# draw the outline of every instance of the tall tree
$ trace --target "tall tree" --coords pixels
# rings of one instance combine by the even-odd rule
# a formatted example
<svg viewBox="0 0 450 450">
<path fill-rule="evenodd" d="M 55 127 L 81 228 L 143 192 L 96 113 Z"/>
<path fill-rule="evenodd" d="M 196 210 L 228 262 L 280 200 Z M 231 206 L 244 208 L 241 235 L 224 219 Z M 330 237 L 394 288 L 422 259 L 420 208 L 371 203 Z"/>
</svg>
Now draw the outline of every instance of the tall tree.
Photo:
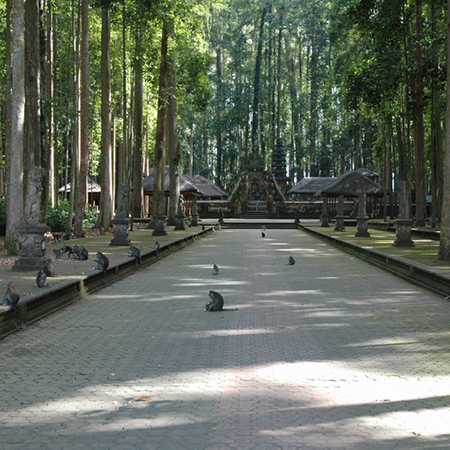
<svg viewBox="0 0 450 450">
<path fill-rule="evenodd" d="M 450 132 L 447 131 L 446 136 L 446 140 L 443 159 L 443 190 L 447 195 L 443 195 L 442 200 L 442 211 L 439 255 L 442 260 L 450 261 L 450 195 L 448 195 L 450 191 Z M 447 0 L 447 58 L 450 62 L 450 0 Z M 447 95 L 447 105 L 446 120 L 447 130 L 450 130 L 450 95 Z M 447 92 L 450 93 L 450 64 L 447 64 Z"/>
<path fill-rule="evenodd" d="M 81 237 L 83 230 L 83 222 L 87 201 L 87 183 L 88 169 L 89 147 L 89 0 L 81 0 L 81 7 L 80 11 L 81 25 L 80 60 L 80 155 L 79 172 L 77 177 L 79 182 L 75 195 L 75 205 L 76 205 L 74 221 L 74 233 Z"/>
<path fill-rule="evenodd" d="M 10 4 L 11 8 L 9 12 L 10 16 L 11 30 L 7 30 L 10 34 L 10 71 L 9 75 L 11 85 L 10 104 L 8 109 L 10 114 L 9 122 L 11 127 L 8 145 L 8 174 L 7 207 L 6 245 L 10 253 L 16 253 L 16 240 L 15 231 L 17 227 L 23 220 L 23 163 L 25 104 L 25 69 L 24 65 L 25 57 L 25 25 L 24 21 L 25 5 L 25 0 L 11 0 Z"/>
<path fill-rule="evenodd" d="M 110 0 L 105 0 L 102 5 L 102 37 L 101 74 L 101 88 L 102 92 L 101 107 L 102 135 L 102 166 L 101 189 L 99 224 L 101 229 L 106 230 L 110 227 L 112 219 L 113 213 L 112 156 L 111 139 L 111 96 L 110 43 Z"/>
<path fill-rule="evenodd" d="M 133 131 L 133 135 L 134 141 L 132 159 L 132 171 L 131 178 L 132 182 L 131 205 L 131 214 L 135 217 L 142 217 L 143 187 L 143 101 L 144 93 L 143 68 L 144 60 L 142 40 L 142 23 L 139 18 L 135 26 L 135 47 L 134 70 L 134 98 Z"/>
</svg>

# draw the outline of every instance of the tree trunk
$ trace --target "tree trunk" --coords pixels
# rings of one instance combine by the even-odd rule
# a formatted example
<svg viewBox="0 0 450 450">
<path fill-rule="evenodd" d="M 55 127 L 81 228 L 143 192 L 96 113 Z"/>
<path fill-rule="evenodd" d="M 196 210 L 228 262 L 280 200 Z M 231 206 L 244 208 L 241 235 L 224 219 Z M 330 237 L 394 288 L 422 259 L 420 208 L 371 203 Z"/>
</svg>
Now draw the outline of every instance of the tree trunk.
<svg viewBox="0 0 450 450">
<path fill-rule="evenodd" d="M 219 43 L 216 50 L 216 66 L 217 88 L 216 111 L 216 143 L 217 151 L 216 174 L 216 181 L 217 185 L 221 186 L 223 182 L 222 178 L 224 165 L 223 146 L 222 128 L 223 124 L 223 85 L 222 87 L 223 79 L 223 71 L 222 50 Z"/>
<path fill-rule="evenodd" d="M 25 122 L 24 144 L 25 154 L 24 163 L 26 178 L 25 188 L 24 221 L 30 224 L 38 224 L 43 221 L 42 212 L 42 163 L 40 101 L 40 65 L 39 0 L 26 0 L 25 5 Z"/>
<path fill-rule="evenodd" d="M 424 149 L 425 145 L 424 124 L 424 98 L 423 75 L 423 68 L 422 29 L 422 0 L 416 0 L 416 48 L 415 50 L 416 68 L 414 88 L 414 123 L 416 171 L 415 183 L 416 187 L 415 191 L 416 215 L 416 226 L 424 226 L 426 213 L 425 190 L 425 153 Z"/>
<path fill-rule="evenodd" d="M 259 136 L 260 122 L 259 124 L 260 102 L 261 78 L 262 55 L 264 32 L 265 19 L 268 10 L 268 6 L 263 6 L 261 13 L 257 51 L 255 63 L 254 80 L 253 106 L 252 111 L 251 145 L 251 149 L 254 168 L 263 169 L 261 160 Z"/>
<path fill-rule="evenodd" d="M 440 36 L 437 29 L 438 21 L 438 8 L 435 1 L 431 1 L 429 5 L 429 10 L 431 26 L 432 39 L 431 46 L 431 62 L 432 68 L 431 91 L 432 102 L 431 109 L 431 147 L 432 175 L 431 179 L 432 195 L 432 226 L 435 227 L 439 220 L 442 197 L 442 160 L 441 162 L 442 148 L 441 113 L 440 102 L 439 71 L 439 42 Z"/>
<path fill-rule="evenodd" d="M 122 125 L 123 129 L 122 136 L 122 144 L 120 148 L 120 156 L 118 159 L 119 170 L 118 171 L 119 176 L 118 185 L 128 183 L 127 173 L 128 173 L 127 165 L 128 133 L 128 128 L 127 126 L 128 122 L 127 111 L 128 107 L 127 102 L 127 52 L 126 19 L 126 0 L 123 0 L 122 11 Z"/>
<path fill-rule="evenodd" d="M 153 194 L 153 207 L 154 225 L 155 229 L 154 234 L 164 234 L 165 202 L 164 182 L 165 174 L 165 153 L 164 149 L 165 131 L 165 121 L 167 110 L 167 87 L 168 83 L 167 78 L 168 65 L 167 63 L 169 32 L 169 28 L 166 20 L 163 25 L 161 43 L 161 52 L 159 81 L 158 108 L 155 147 L 155 180 Z"/>
<path fill-rule="evenodd" d="M 7 204 L 6 247 L 10 253 L 17 253 L 15 229 L 23 220 L 23 164 L 25 104 L 25 77 L 24 58 L 25 46 L 24 35 L 25 31 L 24 16 L 25 0 L 11 0 L 10 19 L 11 26 L 10 35 L 10 57 L 9 72 L 11 88 L 9 111 L 9 119 L 10 129 L 8 143 L 8 173 Z"/>
<path fill-rule="evenodd" d="M 132 172 L 131 177 L 132 181 L 131 204 L 131 213 L 133 217 L 142 217 L 143 183 L 143 97 L 144 93 L 143 78 L 143 64 L 144 62 L 141 30 L 142 24 L 138 23 L 136 26 L 135 37 L 134 81 L 134 119 L 133 124 L 134 134 L 134 140 L 132 160 Z"/>
<path fill-rule="evenodd" d="M 441 259 L 448 261 L 450 260 L 450 195 L 447 195 L 450 191 L 450 132 L 447 130 L 450 130 L 450 95 L 447 95 L 447 107 L 446 124 L 447 126 L 446 141 L 443 158 L 443 192 L 448 193 L 442 196 L 441 226 L 439 255 Z M 447 19 L 447 57 L 450 62 L 450 0 L 447 0 L 447 10 L 448 14 Z M 447 91 L 450 92 L 450 64 L 447 64 Z"/>
<path fill-rule="evenodd" d="M 75 235 L 81 236 L 83 232 L 83 221 L 87 200 L 87 180 L 88 172 L 89 142 L 89 0 L 81 0 L 81 8 L 80 12 L 81 18 L 81 34 L 80 57 L 80 131 L 80 167 L 78 179 L 79 183 L 76 193 L 74 231 Z"/>
<path fill-rule="evenodd" d="M 108 4 L 102 5 L 102 29 L 101 40 L 102 44 L 101 65 L 101 110 L 102 132 L 102 166 L 101 189 L 100 206 L 99 225 L 101 229 L 106 230 L 110 228 L 113 214 L 112 202 L 113 204 L 112 175 L 113 166 L 112 161 L 111 134 L 111 95 L 110 52 L 110 13 Z"/>
<path fill-rule="evenodd" d="M 57 202 L 57 192 L 58 186 L 57 182 L 55 144 L 55 131 L 54 108 L 54 94 L 55 88 L 54 75 L 54 58 L 55 54 L 54 49 L 55 40 L 53 7 L 52 0 L 47 0 L 47 36 L 46 40 L 47 48 L 46 52 L 47 58 L 47 91 L 46 93 L 48 101 L 48 132 L 47 140 L 48 146 L 49 169 L 48 178 L 49 203 L 51 207 L 55 207 Z"/>
<path fill-rule="evenodd" d="M 177 102 L 176 79 L 176 61 L 173 47 L 168 54 L 168 62 L 167 66 L 168 74 L 168 97 L 167 120 L 167 153 L 169 156 L 169 181 L 170 185 L 169 212 L 169 223 L 174 225 L 176 217 L 177 209 L 180 193 L 180 182 L 179 165 L 181 154 L 177 136 Z M 171 28 L 171 34 L 174 35 L 174 30 Z"/>
</svg>

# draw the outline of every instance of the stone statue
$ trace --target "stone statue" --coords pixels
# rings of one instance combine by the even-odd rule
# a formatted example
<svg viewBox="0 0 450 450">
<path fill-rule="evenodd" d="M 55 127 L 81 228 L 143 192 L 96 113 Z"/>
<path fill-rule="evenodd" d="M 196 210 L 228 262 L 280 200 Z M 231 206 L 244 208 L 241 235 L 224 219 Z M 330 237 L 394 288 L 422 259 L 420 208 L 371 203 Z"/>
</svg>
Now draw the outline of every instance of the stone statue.
<svg viewBox="0 0 450 450">
<path fill-rule="evenodd" d="M 118 219 L 124 219 L 128 218 L 128 214 L 129 192 L 129 187 L 125 184 L 121 184 L 118 189 L 117 209 L 116 212 L 115 218 Z"/>
</svg>

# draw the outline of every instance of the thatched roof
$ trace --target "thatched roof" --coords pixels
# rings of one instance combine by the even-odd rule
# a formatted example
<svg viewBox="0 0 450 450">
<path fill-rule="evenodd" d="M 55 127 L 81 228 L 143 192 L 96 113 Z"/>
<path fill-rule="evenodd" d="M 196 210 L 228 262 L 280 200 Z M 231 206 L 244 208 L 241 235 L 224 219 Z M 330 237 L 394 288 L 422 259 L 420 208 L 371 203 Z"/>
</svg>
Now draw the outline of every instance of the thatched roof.
<svg viewBox="0 0 450 450">
<path fill-rule="evenodd" d="M 320 194 L 335 196 L 341 195 L 348 196 L 357 196 L 361 194 L 378 195 L 382 195 L 383 189 L 380 184 L 373 180 L 377 175 L 365 169 L 359 169 L 348 173 L 347 173 L 335 179 L 334 183 L 322 190 Z"/>
<path fill-rule="evenodd" d="M 180 178 L 180 192 L 184 194 L 187 193 L 195 193 L 205 198 L 212 198 L 219 199 L 226 198 L 227 194 L 220 188 L 204 177 L 199 175 L 192 176 L 192 177 L 181 175 Z M 144 192 L 148 194 L 152 193 L 154 188 L 154 167 L 150 171 L 150 175 L 144 178 Z M 165 193 L 169 193 L 170 189 L 169 167 L 165 167 L 164 186 Z"/>
<path fill-rule="evenodd" d="M 101 191 L 101 186 L 97 183 L 91 179 L 89 177 L 88 181 L 88 185 L 87 192 L 90 193 L 100 193 Z M 71 192 L 71 183 L 68 183 L 68 184 L 59 188 L 58 192 L 60 193 Z"/>
<path fill-rule="evenodd" d="M 381 195 L 383 191 L 382 187 L 377 181 L 379 177 L 377 174 L 367 169 L 362 168 L 347 173 L 339 177 L 318 177 L 304 178 L 291 189 L 287 194 L 297 194 L 314 195 L 318 196 L 323 195 L 332 195 L 357 196 L 362 193 L 373 195 Z"/>
<path fill-rule="evenodd" d="M 214 198 L 219 199 L 227 197 L 227 193 L 206 178 L 200 175 L 195 175 L 191 177 L 187 176 L 183 177 L 193 184 L 198 190 L 202 197 Z"/>
<path fill-rule="evenodd" d="M 153 192 L 154 188 L 155 180 L 154 173 L 155 175 L 155 169 L 151 167 L 150 171 L 150 175 L 145 177 L 143 183 L 144 192 L 148 194 Z M 197 193 L 198 189 L 184 176 L 180 176 L 180 193 Z M 170 191 L 169 176 L 169 169 L 170 168 L 166 167 L 164 177 L 164 191 L 168 193 Z"/>
<path fill-rule="evenodd" d="M 321 192 L 335 182 L 337 178 L 327 177 L 312 177 L 308 178 L 303 178 L 302 180 L 289 190 L 288 194 L 308 194 L 312 195 L 317 194 Z"/>
</svg>

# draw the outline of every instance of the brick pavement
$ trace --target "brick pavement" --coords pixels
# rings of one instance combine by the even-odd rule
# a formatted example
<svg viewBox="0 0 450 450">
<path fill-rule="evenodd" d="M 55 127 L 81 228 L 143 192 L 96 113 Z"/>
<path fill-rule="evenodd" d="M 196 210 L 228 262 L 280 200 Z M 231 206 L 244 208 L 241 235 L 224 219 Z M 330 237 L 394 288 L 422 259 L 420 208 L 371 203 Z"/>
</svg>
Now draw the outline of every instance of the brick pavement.
<svg viewBox="0 0 450 450">
<path fill-rule="evenodd" d="M 138 273 L 0 342 L 0 449 L 168 449 L 208 450 L 231 449 L 405 449 L 450 449 L 450 303 L 379 270 L 296 230 L 268 230 L 269 239 L 261 239 L 258 230 L 224 230 L 204 239 Z M 223 292 L 227 307 L 239 310 L 208 314 L 202 311 L 210 288 Z M 221 274 L 215 278 L 210 271 L 213 261 L 221 265 Z M 295 267 L 286 265 L 289 254 L 298 259 Z"/>
</svg>

